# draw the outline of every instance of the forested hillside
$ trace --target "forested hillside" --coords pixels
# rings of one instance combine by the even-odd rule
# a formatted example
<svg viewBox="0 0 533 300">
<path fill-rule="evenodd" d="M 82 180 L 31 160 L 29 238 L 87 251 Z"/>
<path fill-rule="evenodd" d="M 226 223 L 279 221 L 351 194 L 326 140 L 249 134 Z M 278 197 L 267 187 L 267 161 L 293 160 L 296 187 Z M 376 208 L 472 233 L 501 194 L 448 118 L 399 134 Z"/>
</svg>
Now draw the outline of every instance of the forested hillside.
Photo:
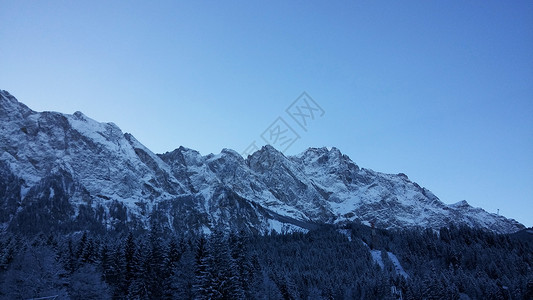
<svg viewBox="0 0 533 300">
<path fill-rule="evenodd" d="M 533 247 L 522 238 L 463 227 L 442 228 L 439 232 L 432 230 L 373 231 L 368 227 L 358 224 L 351 224 L 342 228 L 327 226 L 306 233 L 298 232 L 282 234 L 252 235 L 241 232 L 228 234 L 218 231 L 208 236 L 183 236 L 161 232 L 156 225 L 150 231 L 131 233 L 125 236 L 78 234 L 67 236 L 42 235 L 30 238 L 3 233 L 0 240 L 0 298 L 5 299 L 23 299 L 58 295 L 58 299 L 253 299 L 399 299 L 533 299 Z"/>
</svg>

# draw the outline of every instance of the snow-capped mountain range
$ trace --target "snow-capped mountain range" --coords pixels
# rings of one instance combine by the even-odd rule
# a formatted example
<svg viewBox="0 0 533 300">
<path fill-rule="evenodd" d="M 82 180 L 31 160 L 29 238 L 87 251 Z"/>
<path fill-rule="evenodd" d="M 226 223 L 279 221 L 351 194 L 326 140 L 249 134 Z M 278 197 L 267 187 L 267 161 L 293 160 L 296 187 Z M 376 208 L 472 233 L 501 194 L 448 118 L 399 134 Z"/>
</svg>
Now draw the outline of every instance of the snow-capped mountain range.
<svg viewBox="0 0 533 300">
<path fill-rule="evenodd" d="M 352 221 L 373 222 L 380 228 L 426 227 L 437 228 L 453 223 L 484 228 L 508 234 L 524 228 L 519 222 L 472 207 L 465 201 L 447 206 L 428 190 L 411 181 L 403 174 L 386 174 L 359 167 L 348 157 L 335 148 L 310 148 L 297 156 L 287 156 L 270 146 L 265 146 L 245 159 L 234 150 L 224 149 L 220 154 L 203 156 L 197 151 L 181 147 L 171 152 L 156 155 L 129 134 L 123 132 L 114 123 L 99 123 L 78 112 L 71 115 L 54 112 L 35 112 L 7 92 L 0 90 L 0 224 L 11 229 L 29 233 L 54 230 L 119 230 L 135 227 L 148 227 L 151 221 L 171 230 L 211 231 L 218 226 L 262 232 L 270 230 L 307 229 L 322 223 L 339 223 Z"/>
</svg>

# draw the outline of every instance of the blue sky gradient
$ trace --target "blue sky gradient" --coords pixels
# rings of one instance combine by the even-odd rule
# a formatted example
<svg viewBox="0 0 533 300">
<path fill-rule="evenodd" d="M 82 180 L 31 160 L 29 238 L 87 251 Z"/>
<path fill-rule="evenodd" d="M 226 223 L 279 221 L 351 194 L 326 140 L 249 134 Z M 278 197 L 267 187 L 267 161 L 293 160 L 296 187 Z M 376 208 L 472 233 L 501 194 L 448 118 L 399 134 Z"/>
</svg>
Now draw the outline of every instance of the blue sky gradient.
<svg viewBox="0 0 533 300">
<path fill-rule="evenodd" d="M 35 110 L 49 110 L 71 113 L 78 110 L 99 121 L 112 121 L 157 153 L 170 151 L 182 145 L 207 154 L 227 147 L 241 152 L 253 141 L 264 144 L 259 136 L 278 116 L 288 119 L 285 109 L 305 90 L 325 111 L 324 116 L 310 122 L 307 132 L 299 129 L 300 139 L 287 150 L 286 154 L 296 154 L 310 147 L 335 146 L 361 166 L 388 173 L 404 173 L 448 203 L 466 200 L 473 205 L 514 218 L 528 226 L 533 226 L 533 57 L 533 1 L 403 1 L 399 2 L 253 1 L 127 1 L 0 1 L 0 86 Z"/>
</svg>

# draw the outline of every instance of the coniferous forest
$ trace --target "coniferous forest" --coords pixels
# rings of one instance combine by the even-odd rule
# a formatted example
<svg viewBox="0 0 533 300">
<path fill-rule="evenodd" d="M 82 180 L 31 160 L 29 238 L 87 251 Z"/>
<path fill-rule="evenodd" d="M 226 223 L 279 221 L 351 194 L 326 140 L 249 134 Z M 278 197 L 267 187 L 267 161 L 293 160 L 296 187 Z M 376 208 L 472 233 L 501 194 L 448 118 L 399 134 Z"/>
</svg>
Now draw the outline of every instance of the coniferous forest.
<svg viewBox="0 0 533 300">
<path fill-rule="evenodd" d="M 0 239 L 0 299 L 27 299 L 53 296 L 57 299 L 533 299 L 533 243 L 516 235 L 501 235 L 477 229 L 453 226 L 436 231 L 429 229 L 392 231 L 374 230 L 360 224 L 350 224 L 342 227 L 322 226 L 309 232 L 275 233 L 253 235 L 241 232 L 216 231 L 209 235 L 197 235 L 168 233 L 154 225 L 146 232 L 95 234 L 84 232 L 68 235 L 44 234 L 30 237 L 3 232 Z"/>
</svg>

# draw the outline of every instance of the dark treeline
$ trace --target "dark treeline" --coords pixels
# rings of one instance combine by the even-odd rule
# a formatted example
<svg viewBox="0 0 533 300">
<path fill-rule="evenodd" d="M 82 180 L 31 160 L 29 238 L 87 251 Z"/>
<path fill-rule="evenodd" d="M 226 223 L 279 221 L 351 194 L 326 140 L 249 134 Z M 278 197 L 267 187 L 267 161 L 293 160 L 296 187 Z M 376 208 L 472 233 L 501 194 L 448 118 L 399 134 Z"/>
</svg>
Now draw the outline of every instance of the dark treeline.
<svg viewBox="0 0 533 300">
<path fill-rule="evenodd" d="M 5 232 L 0 236 L 0 299 L 25 299 L 58 295 L 57 299 L 400 299 L 522 299 L 533 299 L 533 246 L 510 235 L 499 235 L 481 230 L 462 227 L 443 228 L 439 231 L 428 230 L 376 231 L 374 237 L 367 226 L 351 224 L 341 229 L 329 225 L 306 233 L 251 235 L 242 232 L 226 233 L 218 231 L 210 235 L 190 236 L 163 233 L 154 228 L 148 232 L 120 235 L 94 235 L 87 232 L 70 235 L 41 235 L 30 238 Z M 395 253 L 407 275 L 398 271 L 388 253 Z M 381 253 L 382 268 L 371 255 L 371 246 L 374 253 Z"/>
</svg>

